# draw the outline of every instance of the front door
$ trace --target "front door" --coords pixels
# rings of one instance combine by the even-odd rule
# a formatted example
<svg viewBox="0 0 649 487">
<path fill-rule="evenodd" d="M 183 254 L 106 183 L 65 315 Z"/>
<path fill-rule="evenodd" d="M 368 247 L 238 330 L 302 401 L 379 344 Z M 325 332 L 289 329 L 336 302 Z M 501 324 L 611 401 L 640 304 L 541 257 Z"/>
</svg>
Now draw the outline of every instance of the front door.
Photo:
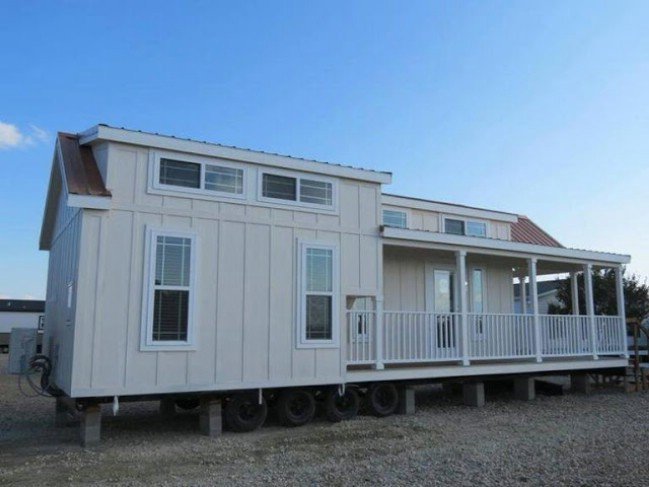
<svg viewBox="0 0 649 487">
<path fill-rule="evenodd" d="M 434 323 L 435 329 L 431 334 L 432 346 L 436 347 L 439 351 L 443 351 L 443 355 L 452 355 L 457 345 L 456 326 L 455 327 L 456 315 L 452 314 L 455 309 L 455 275 L 453 271 L 446 269 L 442 269 L 430 267 L 428 272 L 427 283 L 431 288 L 427 293 L 427 310 L 435 313 L 435 319 Z"/>
</svg>

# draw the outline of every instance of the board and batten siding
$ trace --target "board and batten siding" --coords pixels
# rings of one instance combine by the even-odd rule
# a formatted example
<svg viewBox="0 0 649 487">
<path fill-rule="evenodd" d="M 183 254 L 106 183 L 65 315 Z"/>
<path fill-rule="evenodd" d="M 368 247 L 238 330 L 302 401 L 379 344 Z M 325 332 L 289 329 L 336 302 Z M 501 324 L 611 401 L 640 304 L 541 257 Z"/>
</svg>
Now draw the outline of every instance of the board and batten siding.
<svg viewBox="0 0 649 487">
<path fill-rule="evenodd" d="M 434 311 L 426 308 L 426 275 L 427 269 L 455 270 L 455 260 L 451 253 L 443 253 L 419 249 L 388 247 L 384 248 L 384 260 L 383 271 L 385 307 L 385 311 Z M 495 259 L 491 259 L 469 254 L 467 258 L 467 274 L 469 285 L 468 294 L 470 298 L 472 292 L 470 275 L 472 269 L 484 269 L 485 313 L 512 313 L 514 304 L 513 295 L 513 277 L 511 268 Z M 471 311 L 471 300 L 469 299 L 469 311 Z"/>
<path fill-rule="evenodd" d="M 343 382 L 345 374 L 344 307 L 345 295 L 379 295 L 381 290 L 380 185 L 338 178 L 338 213 L 320 213 L 289 205 L 271 206 L 251 200 L 229 202 L 147 192 L 150 154 L 147 148 L 111 143 L 101 148 L 106 158 L 106 184 L 113 196 L 110 211 L 84 210 L 79 285 L 78 329 L 75 341 L 75 361 L 72 394 L 77 397 L 85 395 L 118 395 L 209 390 L 218 390 Z M 195 305 L 195 351 L 140 351 L 145 262 L 146 231 L 147 227 L 194 233 L 197 237 Z M 298 239 L 337 244 L 340 254 L 340 306 L 339 321 L 341 340 L 339 348 L 296 349 L 296 267 Z M 254 192 L 255 165 L 247 165 L 248 190 Z"/>
<path fill-rule="evenodd" d="M 72 388 L 74 334 L 76 329 L 75 310 L 77 299 L 78 282 L 77 275 L 80 249 L 81 227 L 81 212 L 78 208 L 68 207 L 66 194 L 62 191 L 59 195 L 48 265 L 48 279 L 46 295 L 45 316 L 46 325 L 44 332 L 43 351 L 52 359 L 53 371 L 53 381 L 68 394 Z"/>
</svg>

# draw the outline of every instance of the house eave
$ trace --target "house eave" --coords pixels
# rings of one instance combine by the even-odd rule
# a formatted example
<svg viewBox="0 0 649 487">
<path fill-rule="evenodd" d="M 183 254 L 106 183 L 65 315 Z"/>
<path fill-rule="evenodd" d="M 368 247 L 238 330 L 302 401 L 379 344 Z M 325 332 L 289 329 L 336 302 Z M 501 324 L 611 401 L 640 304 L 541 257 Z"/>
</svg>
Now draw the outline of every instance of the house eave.
<svg viewBox="0 0 649 487">
<path fill-rule="evenodd" d="M 442 233 L 387 227 L 382 227 L 382 238 L 394 241 L 409 241 L 434 244 L 485 253 L 489 251 L 499 251 L 519 257 L 525 258 L 529 257 L 548 258 L 553 260 L 564 259 L 599 265 L 619 265 L 628 264 L 632 258 L 628 255 L 600 252 L 594 251 L 537 245 L 510 241 L 453 235 Z"/>
<path fill-rule="evenodd" d="M 382 184 L 390 184 L 392 179 L 392 174 L 387 172 L 381 172 L 326 163 L 262 152 L 161 135 L 116 128 L 103 125 L 98 125 L 79 134 L 81 145 L 90 144 L 101 140 L 199 155 L 239 161 L 262 165 L 327 175 Z"/>
</svg>

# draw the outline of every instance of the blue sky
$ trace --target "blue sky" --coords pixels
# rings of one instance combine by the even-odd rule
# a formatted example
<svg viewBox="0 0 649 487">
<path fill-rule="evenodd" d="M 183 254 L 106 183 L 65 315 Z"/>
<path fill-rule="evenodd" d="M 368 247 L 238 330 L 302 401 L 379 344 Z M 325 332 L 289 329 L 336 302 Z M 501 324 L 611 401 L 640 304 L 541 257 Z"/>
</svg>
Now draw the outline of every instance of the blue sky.
<svg viewBox="0 0 649 487">
<path fill-rule="evenodd" d="M 518 212 L 530 216 L 566 246 L 633 254 L 632 271 L 649 276 L 649 34 L 649 2 L 572 1 L 354 2 L 109 2 L 87 1 L 32 2 L 4 0 L 0 22 L 0 164 L 5 176 L 0 179 L 0 295 L 44 297 L 48 255 L 38 251 L 38 237 L 53 147 L 55 131 L 82 131 L 98 122 L 385 170 L 395 173 L 389 192 Z"/>
</svg>

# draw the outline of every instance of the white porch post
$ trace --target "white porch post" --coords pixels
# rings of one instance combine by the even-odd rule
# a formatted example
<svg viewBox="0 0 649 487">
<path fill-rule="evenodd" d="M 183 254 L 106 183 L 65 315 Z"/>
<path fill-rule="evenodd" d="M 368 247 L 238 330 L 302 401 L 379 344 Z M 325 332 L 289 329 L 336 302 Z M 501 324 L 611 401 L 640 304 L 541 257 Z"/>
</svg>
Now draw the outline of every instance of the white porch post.
<svg viewBox="0 0 649 487">
<path fill-rule="evenodd" d="M 592 264 L 584 264 L 583 268 L 586 306 L 586 313 L 588 317 L 591 331 L 591 347 L 594 361 L 598 359 L 597 348 L 597 333 L 595 316 L 594 305 L 593 285 L 592 278 Z"/>
<path fill-rule="evenodd" d="M 537 363 L 542 361 L 542 337 L 540 325 L 538 297 L 537 284 L 537 258 L 528 259 L 528 271 L 530 282 L 530 295 L 532 308 L 535 338 L 536 359 Z"/>
<path fill-rule="evenodd" d="M 383 356 L 383 319 L 384 299 L 382 295 L 376 297 L 375 308 L 375 323 L 376 327 L 375 340 L 375 360 L 374 367 L 376 370 L 380 370 L 384 369 Z"/>
<path fill-rule="evenodd" d="M 461 314 L 460 318 L 461 334 L 461 348 L 462 364 L 466 366 L 469 365 L 469 341 L 468 322 L 467 289 L 466 266 L 466 251 L 456 251 L 456 273 L 458 285 L 458 308 Z"/>
<path fill-rule="evenodd" d="M 522 314 L 527 315 L 527 288 L 526 284 L 527 276 L 523 273 L 521 273 L 519 278 L 520 282 L 520 290 L 521 308 Z"/>
<path fill-rule="evenodd" d="M 619 318 L 622 338 L 621 339 L 621 344 L 624 358 L 629 358 L 629 356 L 626 339 L 626 320 L 624 296 L 623 277 L 623 267 L 620 265 L 615 268 L 617 309 Z"/>
<path fill-rule="evenodd" d="M 571 289 L 572 311 L 572 315 L 580 315 L 579 304 L 578 281 L 578 276 L 577 272 L 571 272 Z"/>
</svg>

